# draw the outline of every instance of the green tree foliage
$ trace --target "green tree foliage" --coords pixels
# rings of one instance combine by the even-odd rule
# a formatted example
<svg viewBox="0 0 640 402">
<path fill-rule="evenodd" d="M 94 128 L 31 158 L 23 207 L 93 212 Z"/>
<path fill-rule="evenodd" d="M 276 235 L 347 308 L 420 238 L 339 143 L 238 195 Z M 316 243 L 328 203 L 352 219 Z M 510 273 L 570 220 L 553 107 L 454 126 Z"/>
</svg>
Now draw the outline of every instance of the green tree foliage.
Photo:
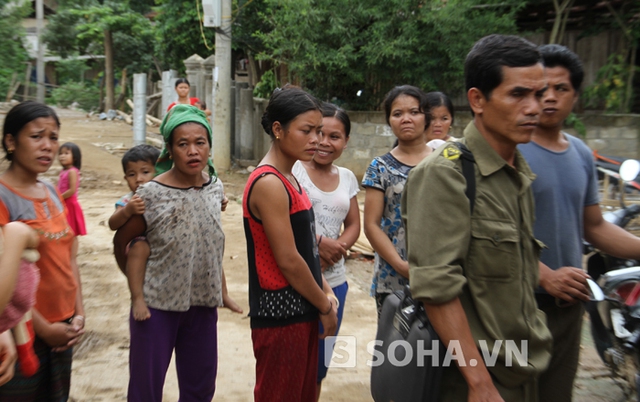
<svg viewBox="0 0 640 402">
<path fill-rule="evenodd" d="M 61 3 L 56 13 L 49 18 L 49 23 L 45 32 L 45 40 L 50 50 L 64 57 L 74 54 L 105 54 L 104 31 L 111 31 L 113 36 L 113 48 L 118 50 L 114 53 L 114 68 L 118 70 L 127 69 L 133 71 L 145 72 L 154 65 L 153 57 L 154 31 L 150 21 L 142 14 L 132 8 L 127 0 L 113 1 L 82 0 L 74 1 L 67 0 Z M 149 3 L 134 1 L 137 9 L 149 10 Z"/>
<path fill-rule="evenodd" d="M 54 89 L 51 95 L 51 99 L 57 106 L 66 107 L 76 102 L 81 109 L 88 111 L 95 109 L 99 106 L 99 91 L 94 87 L 84 82 L 76 82 L 70 81 Z"/>
<path fill-rule="evenodd" d="M 571 112 L 564 122 L 565 126 L 574 128 L 576 131 L 583 139 L 586 138 L 586 127 L 584 123 L 580 118 L 580 117 L 573 112 Z"/>
<path fill-rule="evenodd" d="M 596 78 L 593 84 L 586 88 L 584 92 L 585 106 L 599 109 L 604 108 L 605 111 L 611 113 L 621 113 L 627 111 L 625 103 L 627 88 L 626 83 L 628 78 L 629 70 L 628 64 L 623 56 L 619 54 L 612 54 L 609 58 L 607 63 L 598 71 Z"/>
<path fill-rule="evenodd" d="M 14 3 L 10 3 L 6 0 L 0 0 L 0 39 L 0 76 L 0 98 L 3 102 L 5 96 L 10 89 L 9 87 L 14 73 L 18 74 L 18 79 L 23 81 L 24 77 L 25 63 L 29 60 L 27 51 L 24 49 L 23 44 L 24 31 L 21 25 L 21 21 L 30 11 L 30 4 L 27 2 L 21 5 Z"/>
<path fill-rule="evenodd" d="M 163 67 L 174 69 L 184 73 L 185 69 L 182 61 L 194 54 L 198 54 L 205 59 L 214 53 L 213 47 L 215 42 L 215 28 L 201 28 L 201 18 L 199 18 L 198 9 L 202 18 L 201 0 L 156 0 L 158 5 L 155 9 L 158 13 L 155 19 L 155 28 L 158 51 L 162 56 Z"/>
<path fill-rule="evenodd" d="M 272 24 L 264 18 L 265 12 L 268 8 L 267 4 L 262 0 L 233 0 L 232 9 L 232 30 L 233 48 L 256 54 L 264 50 L 264 46 L 259 34 L 261 32 L 268 32 L 272 30 Z"/>
<path fill-rule="evenodd" d="M 80 82 L 84 81 L 84 73 L 90 69 L 85 60 L 72 58 L 63 59 L 56 63 L 57 84 L 62 85 L 68 82 Z"/>
<path fill-rule="evenodd" d="M 352 109 L 369 109 L 377 107 L 388 90 L 397 84 L 413 84 L 428 91 L 438 89 L 454 95 L 463 88 L 463 63 L 468 50 L 477 39 L 491 33 L 516 33 L 514 13 L 524 4 L 520 1 L 476 0 L 390 0 L 375 2 L 364 0 L 255 0 L 244 5 L 248 9 L 252 8 L 267 27 L 252 33 L 258 58 L 270 61 L 276 65 L 286 65 L 288 74 L 278 80 L 301 83 L 323 99 L 337 101 Z M 236 25 L 245 26 L 242 20 L 250 11 L 244 10 Z M 248 29 L 243 29 L 239 36 L 246 37 Z"/>
<path fill-rule="evenodd" d="M 105 54 L 106 110 L 114 107 L 114 70 L 130 69 L 134 71 L 146 71 L 154 65 L 152 46 L 154 38 L 151 22 L 142 14 L 132 9 L 128 0 L 65 0 L 60 3 L 57 14 L 51 18 L 48 29 L 45 34 L 45 41 L 51 50 L 65 57 L 70 54 Z M 136 4 L 136 9 L 147 10 L 148 1 Z"/>
<path fill-rule="evenodd" d="M 254 96 L 263 98 L 268 99 L 277 86 L 276 78 L 273 70 L 267 70 L 262 76 L 260 81 L 258 82 L 253 91 Z"/>
<path fill-rule="evenodd" d="M 587 14 L 587 18 L 590 18 L 581 36 L 591 36 L 607 30 L 618 31 L 622 33 L 622 40 L 618 45 L 620 50 L 618 54 L 611 54 L 607 62 L 598 72 L 596 80 L 585 92 L 587 99 L 587 106 L 604 107 L 606 112 L 628 113 L 632 107 L 634 95 L 634 83 L 637 78 L 638 65 L 637 56 L 640 45 L 640 2 L 636 0 L 625 0 L 617 1 L 605 0 L 603 2 L 609 12 L 592 15 Z"/>
</svg>

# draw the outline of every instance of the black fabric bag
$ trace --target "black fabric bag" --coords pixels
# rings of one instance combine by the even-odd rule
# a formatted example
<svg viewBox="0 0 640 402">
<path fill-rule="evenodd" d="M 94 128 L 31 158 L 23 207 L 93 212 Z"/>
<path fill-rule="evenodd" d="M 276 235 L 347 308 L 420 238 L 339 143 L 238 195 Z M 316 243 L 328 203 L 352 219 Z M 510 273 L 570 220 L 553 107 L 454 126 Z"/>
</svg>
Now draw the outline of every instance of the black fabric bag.
<svg viewBox="0 0 640 402">
<path fill-rule="evenodd" d="M 443 368 L 441 364 L 445 355 L 445 350 L 429 321 L 421 302 L 413 300 L 407 286 L 404 291 L 397 291 L 386 297 L 379 320 L 371 374 L 371 392 L 375 402 L 426 402 L 437 401 Z"/>
</svg>

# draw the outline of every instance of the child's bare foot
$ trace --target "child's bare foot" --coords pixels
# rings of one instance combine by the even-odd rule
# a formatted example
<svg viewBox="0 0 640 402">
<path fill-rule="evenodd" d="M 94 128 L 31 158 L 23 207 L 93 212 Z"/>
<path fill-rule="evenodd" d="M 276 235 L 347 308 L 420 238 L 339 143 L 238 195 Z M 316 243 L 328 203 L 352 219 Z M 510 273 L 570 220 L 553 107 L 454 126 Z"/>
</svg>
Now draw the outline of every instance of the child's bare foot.
<svg viewBox="0 0 640 402">
<path fill-rule="evenodd" d="M 150 312 L 143 298 L 134 299 L 132 305 L 134 319 L 137 321 L 142 321 L 146 320 L 150 318 Z"/>
<path fill-rule="evenodd" d="M 223 307 L 229 309 L 234 312 L 239 314 L 243 313 L 243 311 L 241 307 L 225 292 L 223 292 Z"/>
</svg>

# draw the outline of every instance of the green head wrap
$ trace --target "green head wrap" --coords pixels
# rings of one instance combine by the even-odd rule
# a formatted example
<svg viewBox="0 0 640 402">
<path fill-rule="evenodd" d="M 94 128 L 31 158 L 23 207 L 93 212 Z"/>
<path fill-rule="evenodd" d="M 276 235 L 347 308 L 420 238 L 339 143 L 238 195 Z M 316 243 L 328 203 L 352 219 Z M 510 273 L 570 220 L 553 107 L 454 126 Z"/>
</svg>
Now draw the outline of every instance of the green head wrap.
<svg viewBox="0 0 640 402">
<path fill-rule="evenodd" d="M 175 129 L 182 124 L 191 122 L 198 123 L 205 127 L 207 131 L 208 140 L 210 145 L 212 144 L 212 131 L 206 115 L 203 111 L 194 106 L 183 104 L 177 104 L 166 114 L 160 126 L 160 132 L 164 139 L 164 147 L 156 163 L 156 174 L 158 175 L 171 169 L 173 165 L 173 161 L 170 157 L 168 150 L 170 136 Z M 217 175 L 212 161 L 209 157 L 207 161 L 209 175 L 217 180 Z"/>
</svg>

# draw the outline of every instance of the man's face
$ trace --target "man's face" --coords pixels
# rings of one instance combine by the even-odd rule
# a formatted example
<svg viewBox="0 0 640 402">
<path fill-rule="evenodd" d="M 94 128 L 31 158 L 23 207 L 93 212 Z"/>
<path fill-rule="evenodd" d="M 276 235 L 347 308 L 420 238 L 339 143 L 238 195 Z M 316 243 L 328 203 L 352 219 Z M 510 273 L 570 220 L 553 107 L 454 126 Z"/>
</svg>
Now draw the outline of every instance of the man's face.
<svg viewBox="0 0 640 402">
<path fill-rule="evenodd" d="M 548 67 L 545 70 L 548 88 L 542 98 L 542 111 L 539 124 L 543 128 L 560 128 L 563 122 L 571 112 L 577 98 L 577 93 L 571 83 L 569 70 L 560 66 Z"/>
<path fill-rule="evenodd" d="M 477 90 L 476 101 L 471 101 L 471 105 L 476 117 L 476 125 L 491 144 L 501 146 L 514 147 L 518 144 L 529 142 L 533 132 L 538 123 L 541 111 L 541 99 L 546 87 L 546 82 L 543 67 L 541 63 L 527 67 L 502 67 L 503 79 L 501 84 L 493 90 L 489 100 Z"/>
</svg>

